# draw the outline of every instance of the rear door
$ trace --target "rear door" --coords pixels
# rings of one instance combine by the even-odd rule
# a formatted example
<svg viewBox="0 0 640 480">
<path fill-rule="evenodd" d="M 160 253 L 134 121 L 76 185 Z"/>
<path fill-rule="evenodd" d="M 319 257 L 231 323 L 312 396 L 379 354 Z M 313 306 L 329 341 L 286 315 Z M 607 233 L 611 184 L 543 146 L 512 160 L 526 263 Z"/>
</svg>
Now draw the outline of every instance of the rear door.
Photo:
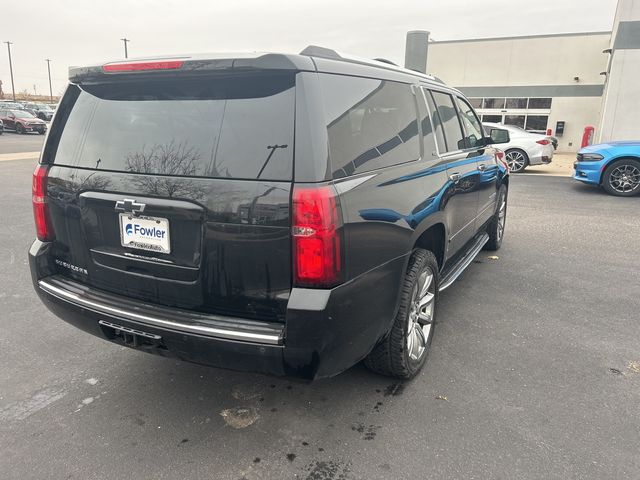
<svg viewBox="0 0 640 480">
<path fill-rule="evenodd" d="M 61 103 L 44 152 L 43 162 L 51 164 L 48 187 L 49 204 L 56 238 L 52 251 L 61 273 L 106 291 L 160 304 L 234 316 L 270 320 L 283 320 L 291 282 L 290 239 L 290 194 L 292 185 L 295 88 L 295 72 L 255 72 L 231 76 L 192 76 L 120 81 L 70 86 Z"/>
<path fill-rule="evenodd" d="M 453 96 L 448 93 L 435 90 L 426 91 L 429 105 L 436 130 L 436 136 L 439 144 L 442 157 L 446 160 L 446 166 L 450 184 L 448 198 L 445 208 L 449 230 L 449 240 L 448 253 L 450 257 L 458 252 L 475 234 L 475 223 L 478 207 L 478 193 L 479 173 L 475 154 L 466 148 L 463 131 L 458 115 Z"/>
</svg>

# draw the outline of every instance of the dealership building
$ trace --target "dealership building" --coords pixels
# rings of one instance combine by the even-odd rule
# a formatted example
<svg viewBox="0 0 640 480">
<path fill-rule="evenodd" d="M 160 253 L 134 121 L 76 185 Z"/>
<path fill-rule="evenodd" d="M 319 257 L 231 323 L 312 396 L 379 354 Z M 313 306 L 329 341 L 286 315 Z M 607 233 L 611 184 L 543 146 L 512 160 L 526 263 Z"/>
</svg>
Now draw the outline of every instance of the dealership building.
<svg viewBox="0 0 640 480">
<path fill-rule="evenodd" d="M 637 119 L 637 111 L 640 101 L 640 3 L 632 0 L 619 0 L 612 31 L 441 41 L 430 41 L 428 32 L 414 31 L 407 34 L 406 67 L 431 72 L 449 85 L 456 87 L 469 97 L 484 121 L 516 125 L 531 131 L 542 132 L 549 130 L 559 139 L 558 151 L 575 152 L 580 148 L 585 127 L 594 126 L 593 143 L 603 141 L 640 139 L 640 123 Z"/>
</svg>

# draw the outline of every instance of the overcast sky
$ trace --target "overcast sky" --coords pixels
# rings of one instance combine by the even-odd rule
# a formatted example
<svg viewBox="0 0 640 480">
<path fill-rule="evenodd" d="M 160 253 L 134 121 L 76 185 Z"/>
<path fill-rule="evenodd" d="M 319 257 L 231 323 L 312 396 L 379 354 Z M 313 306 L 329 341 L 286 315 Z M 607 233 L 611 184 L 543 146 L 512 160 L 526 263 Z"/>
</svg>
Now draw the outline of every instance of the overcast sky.
<svg viewBox="0 0 640 480">
<path fill-rule="evenodd" d="M 46 58 L 51 58 L 53 95 L 60 93 L 66 84 L 68 66 L 94 63 L 124 57 L 122 37 L 130 38 L 129 57 L 195 52 L 262 51 L 298 52 L 308 44 L 322 45 L 365 57 L 384 57 L 402 65 L 406 30 L 428 29 L 435 40 L 611 30 L 617 0 L 324 0 L 320 2 L 294 0 L 129 0 L 85 1 L 67 0 L 3 1 L 0 23 L 0 41 L 11 41 L 16 92 L 28 89 L 32 94 L 34 83 L 38 93 L 48 93 Z M 5 92 L 11 92 L 7 46 L 2 43 L 0 51 L 0 78 Z"/>
</svg>

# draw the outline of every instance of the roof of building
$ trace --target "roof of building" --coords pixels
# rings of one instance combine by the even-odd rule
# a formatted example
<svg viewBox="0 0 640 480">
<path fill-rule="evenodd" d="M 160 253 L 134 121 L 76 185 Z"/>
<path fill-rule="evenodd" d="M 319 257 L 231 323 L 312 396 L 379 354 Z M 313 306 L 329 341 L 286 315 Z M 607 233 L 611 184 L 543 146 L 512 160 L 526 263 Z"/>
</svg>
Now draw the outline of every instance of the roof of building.
<svg viewBox="0 0 640 480">
<path fill-rule="evenodd" d="M 441 44 L 458 43 L 473 42 L 492 41 L 515 40 L 535 39 L 542 38 L 568 37 L 577 36 L 584 36 L 611 35 L 612 31 L 593 31 L 591 32 L 576 32 L 566 33 L 546 34 L 515 36 L 493 37 L 466 39 L 459 39 L 439 41 L 430 41 L 430 44 Z"/>
</svg>

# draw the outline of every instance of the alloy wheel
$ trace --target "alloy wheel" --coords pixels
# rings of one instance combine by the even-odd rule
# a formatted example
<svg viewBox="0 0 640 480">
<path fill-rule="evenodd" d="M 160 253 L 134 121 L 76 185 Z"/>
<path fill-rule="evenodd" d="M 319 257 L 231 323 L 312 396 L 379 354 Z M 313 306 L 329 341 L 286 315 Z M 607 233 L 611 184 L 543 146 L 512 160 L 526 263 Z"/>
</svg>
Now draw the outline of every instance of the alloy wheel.
<svg viewBox="0 0 640 480">
<path fill-rule="evenodd" d="M 501 201 L 498 213 L 497 236 L 498 243 L 501 241 L 504 233 L 506 216 L 506 195 L 501 195 Z"/>
<path fill-rule="evenodd" d="M 434 274 L 430 267 L 426 267 L 420 274 L 413 291 L 411 306 L 408 318 L 407 339 L 407 349 L 409 357 L 413 360 L 417 361 L 425 354 L 431 333 L 435 302 L 435 289 Z"/>
<path fill-rule="evenodd" d="M 640 168 L 632 164 L 622 164 L 612 170 L 609 176 L 609 183 L 612 189 L 620 193 L 629 193 L 637 190 L 640 186 Z"/>
<path fill-rule="evenodd" d="M 506 154 L 506 158 L 510 171 L 514 172 L 518 172 L 524 169 L 526 164 L 526 159 L 523 153 L 518 151 L 511 151 Z"/>
</svg>

